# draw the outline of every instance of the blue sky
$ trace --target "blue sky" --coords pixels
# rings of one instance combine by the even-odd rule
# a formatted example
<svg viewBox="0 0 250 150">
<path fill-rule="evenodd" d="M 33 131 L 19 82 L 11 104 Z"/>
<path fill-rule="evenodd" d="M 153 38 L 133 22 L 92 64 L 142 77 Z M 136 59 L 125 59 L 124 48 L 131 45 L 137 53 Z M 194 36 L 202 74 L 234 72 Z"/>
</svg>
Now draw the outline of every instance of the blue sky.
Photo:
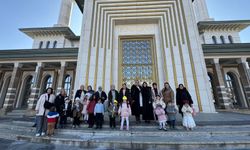
<svg viewBox="0 0 250 150">
<path fill-rule="evenodd" d="M 43 27 L 52 26 L 56 24 L 59 12 L 60 0 L 2 0 L 0 3 L 0 17 L 1 21 L 0 26 L 0 49 L 17 49 L 32 48 L 32 40 L 24 34 L 17 29 L 21 28 L 38 27 Z M 250 20 L 250 11 L 249 13 L 250 0 L 207 0 L 210 17 L 216 20 L 243 20 Z M 75 5 L 71 22 L 71 28 L 76 34 L 80 34 L 81 20 L 80 12 Z M 250 42 L 250 28 L 249 28 L 240 33 L 242 42 Z"/>
</svg>

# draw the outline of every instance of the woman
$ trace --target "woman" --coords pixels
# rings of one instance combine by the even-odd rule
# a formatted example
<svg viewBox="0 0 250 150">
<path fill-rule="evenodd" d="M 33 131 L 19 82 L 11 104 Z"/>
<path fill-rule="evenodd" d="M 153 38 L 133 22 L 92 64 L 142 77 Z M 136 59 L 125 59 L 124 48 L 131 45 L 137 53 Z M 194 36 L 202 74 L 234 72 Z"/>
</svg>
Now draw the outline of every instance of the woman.
<svg viewBox="0 0 250 150">
<path fill-rule="evenodd" d="M 154 120 L 153 112 L 152 101 L 152 94 L 151 87 L 148 86 L 146 82 L 143 82 L 142 89 L 141 89 L 143 101 L 143 109 L 142 107 L 143 121 L 144 119 L 146 123 L 150 123 L 150 120 Z"/>
<path fill-rule="evenodd" d="M 90 99 L 95 92 L 92 88 L 92 86 L 90 84 L 87 88 L 87 90 L 86 94 L 87 94 Z"/>
<path fill-rule="evenodd" d="M 131 88 L 131 93 L 132 101 L 131 105 L 132 111 L 132 115 L 134 115 L 136 119 L 136 122 L 139 123 L 140 123 L 140 115 L 142 114 L 143 102 L 142 93 L 141 91 L 142 87 L 140 85 L 138 80 L 137 79 Z"/>
<path fill-rule="evenodd" d="M 36 111 L 37 123 L 36 134 L 37 138 L 39 136 L 44 136 L 47 130 L 47 117 L 46 117 L 49 111 L 49 108 L 46 109 L 44 105 L 46 100 L 47 102 L 45 103 L 50 103 L 48 104 L 52 107 L 54 103 L 55 99 L 55 95 L 53 93 L 53 89 L 51 88 L 47 88 L 45 93 L 41 95 L 38 101 L 35 109 Z"/>
<path fill-rule="evenodd" d="M 179 86 L 176 90 L 176 99 L 179 110 L 179 112 L 182 116 L 183 118 L 183 112 L 181 111 L 185 101 L 187 101 L 191 108 L 193 103 L 191 96 L 188 91 L 184 86 L 183 84 L 179 84 Z"/>
<path fill-rule="evenodd" d="M 164 87 L 161 92 L 163 99 L 164 103 L 165 101 L 166 107 L 168 103 L 174 102 L 174 92 L 167 81 L 166 83 L 165 81 L 164 86 Z"/>
<path fill-rule="evenodd" d="M 158 90 L 157 83 L 153 83 L 152 86 L 152 98 L 154 102 L 156 100 L 156 96 L 159 95 L 160 95 L 160 91 Z"/>
<path fill-rule="evenodd" d="M 123 100 L 122 101 L 123 96 L 126 96 L 128 100 L 129 104 L 130 103 L 131 93 L 130 94 L 130 89 L 128 88 L 127 87 L 126 83 L 124 83 L 123 82 L 122 87 L 119 92 L 119 98 L 118 103 L 121 104 L 122 104 Z"/>
<path fill-rule="evenodd" d="M 55 100 L 55 104 L 56 110 L 59 114 L 60 118 L 60 122 L 59 125 L 60 123 L 60 128 L 62 128 L 64 123 L 65 123 L 64 116 L 63 118 L 64 114 L 64 110 L 65 98 L 67 97 L 66 92 L 64 89 L 61 89 L 60 94 L 56 96 Z M 57 119 L 55 127 L 57 128 L 57 125 L 58 121 Z"/>
</svg>

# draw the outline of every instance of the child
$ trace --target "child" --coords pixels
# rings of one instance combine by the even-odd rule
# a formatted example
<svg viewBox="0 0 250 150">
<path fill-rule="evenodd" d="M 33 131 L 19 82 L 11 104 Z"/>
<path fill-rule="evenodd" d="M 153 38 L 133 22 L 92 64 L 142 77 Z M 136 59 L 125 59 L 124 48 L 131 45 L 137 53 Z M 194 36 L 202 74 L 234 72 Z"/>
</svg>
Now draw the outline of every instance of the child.
<svg viewBox="0 0 250 150">
<path fill-rule="evenodd" d="M 88 105 L 87 104 L 88 119 L 88 124 L 89 124 L 88 128 L 93 128 L 94 122 L 94 111 L 96 103 L 96 97 L 94 94 L 90 99 L 90 101 Z"/>
<path fill-rule="evenodd" d="M 104 114 L 104 106 L 102 102 L 102 100 L 103 99 L 99 98 L 98 102 L 95 106 L 94 113 L 96 121 L 96 129 L 102 129 L 103 118 Z"/>
<path fill-rule="evenodd" d="M 160 96 L 161 95 L 156 95 L 156 99 L 153 103 L 153 109 L 155 109 L 157 105 L 161 105 L 164 110 L 166 106 L 166 104 L 165 103 Z"/>
<path fill-rule="evenodd" d="M 126 129 L 129 130 L 129 117 L 131 114 L 131 108 L 127 100 L 127 97 L 125 96 L 123 96 L 123 102 L 120 106 L 118 112 L 121 117 L 122 121 L 121 119 L 121 125 L 120 130 L 124 130 L 123 129 L 124 120 L 126 119 Z"/>
<path fill-rule="evenodd" d="M 64 105 L 61 106 L 63 107 L 62 110 L 63 111 L 60 118 L 60 126 L 61 128 L 65 128 L 67 123 L 67 117 L 71 116 L 70 115 L 71 108 L 72 104 L 70 100 L 69 101 L 69 97 L 65 97 L 64 102 L 65 100 Z"/>
<path fill-rule="evenodd" d="M 184 102 L 184 106 L 183 106 L 181 111 L 183 112 L 183 125 L 186 129 L 187 130 L 193 130 L 193 129 L 196 125 L 192 116 L 193 110 L 190 106 L 188 101 L 186 99 Z"/>
<path fill-rule="evenodd" d="M 110 128 L 113 129 L 111 128 L 116 128 L 116 118 L 118 111 L 118 101 L 116 100 L 115 99 L 113 105 L 111 101 L 109 104 L 108 111 L 109 112 L 110 124 Z"/>
<path fill-rule="evenodd" d="M 157 104 L 155 109 L 154 110 L 154 111 L 158 118 L 159 126 L 159 130 L 163 130 L 162 129 L 166 131 L 167 131 L 166 127 L 166 123 L 167 119 L 165 113 L 165 111 L 161 104 L 159 104 L 161 103 Z"/>
<path fill-rule="evenodd" d="M 59 117 L 59 113 L 56 112 L 56 108 L 53 106 L 52 108 L 51 106 L 49 113 L 47 115 L 47 123 L 48 121 L 47 127 L 48 125 L 47 134 L 49 136 L 53 136 L 54 134 L 55 125 L 57 120 L 57 117 Z"/>
<path fill-rule="evenodd" d="M 83 118 L 84 123 L 87 123 L 88 119 L 87 107 L 89 102 L 89 100 L 87 99 L 89 99 L 87 95 L 86 94 L 83 100 L 83 108 L 82 112 Z"/>
<path fill-rule="evenodd" d="M 173 128 L 171 129 L 175 129 L 175 123 L 177 110 L 175 106 L 175 103 L 173 102 L 169 102 L 167 106 L 167 111 L 166 109 L 167 113 L 168 119 L 170 127 L 170 129 Z"/>
<path fill-rule="evenodd" d="M 75 103 L 73 107 L 72 113 L 73 117 L 73 128 L 76 128 L 76 126 L 80 127 L 80 119 L 81 115 L 82 105 L 80 102 L 80 98 L 77 97 L 75 101 Z"/>
</svg>

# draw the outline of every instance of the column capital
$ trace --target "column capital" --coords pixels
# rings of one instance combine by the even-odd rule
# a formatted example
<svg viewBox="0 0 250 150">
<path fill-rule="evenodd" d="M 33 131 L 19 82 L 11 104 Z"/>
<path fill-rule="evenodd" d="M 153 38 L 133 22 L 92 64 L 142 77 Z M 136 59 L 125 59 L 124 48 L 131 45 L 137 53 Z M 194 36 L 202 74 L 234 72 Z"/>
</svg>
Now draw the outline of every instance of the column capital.
<svg viewBox="0 0 250 150">
<path fill-rule="evenodd" d="M 18 62 L 15 62 L 14 64 L 14 68 L 20 68 L 24 65 Z"/>
<path fill-rule="evenodd" d="M 44 67 L 45 63 L 43 62 L 37 62 L 37 67 Z"/>
<path fill-rule="evenodd" d="M 219 64 L 219 60 L 221 59 L 218 58 L 213 58 L 211 61 L 212 64 Z"/>
<path fill-rule="evenodd" d="M 61 66 L 61 67 L 65 67 L 66 65 L 66 61 L 62 61 L 60 62 Z"/>
<path fill-rule="evenodd" d="M 239 63 L 249 63 L 247 61 L 247 57 L 243 57 L 239 58 L 236 60 L 238 64 Z"/>
</svg>

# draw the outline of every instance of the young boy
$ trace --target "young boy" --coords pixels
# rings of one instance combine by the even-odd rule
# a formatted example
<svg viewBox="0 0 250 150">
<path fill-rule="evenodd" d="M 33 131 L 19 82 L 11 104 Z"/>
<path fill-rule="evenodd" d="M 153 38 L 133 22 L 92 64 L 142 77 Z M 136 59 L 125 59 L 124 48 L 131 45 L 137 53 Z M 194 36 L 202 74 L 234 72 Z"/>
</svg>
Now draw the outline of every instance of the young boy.
<svg viewBox="0 0 250 150">
<path fill-rule="evenodd" d="M 99 129 L 97 128 L 101 129 L 102 127 L 104 112 L 104 106 L 100 97 L 98 100 L 98 103 L 95 105 L 94 114 L 96 118 L 96 129 Z"/>
<path fill-rule="evenodd" d="M 53 136 L 54 134 L 55 125 L 58 117 L 59 117 L 59 113 L 56 112 L 56 108 L 53 106 L 52 108 L 51 106 L 49 113 L 47 115 L 47 120 L 48 124 L 47 133 L 48 136 Z"/>
<path fill-rule="evenodd" d="M 116 128 L 116 117 L 118 113 L 118 101 L 116 100 L 115 99 L 113 104 L 110 102 L 108 109 L 110 121 L 110 128 L 113 129 L 111 128 Z"/>
</svg>

